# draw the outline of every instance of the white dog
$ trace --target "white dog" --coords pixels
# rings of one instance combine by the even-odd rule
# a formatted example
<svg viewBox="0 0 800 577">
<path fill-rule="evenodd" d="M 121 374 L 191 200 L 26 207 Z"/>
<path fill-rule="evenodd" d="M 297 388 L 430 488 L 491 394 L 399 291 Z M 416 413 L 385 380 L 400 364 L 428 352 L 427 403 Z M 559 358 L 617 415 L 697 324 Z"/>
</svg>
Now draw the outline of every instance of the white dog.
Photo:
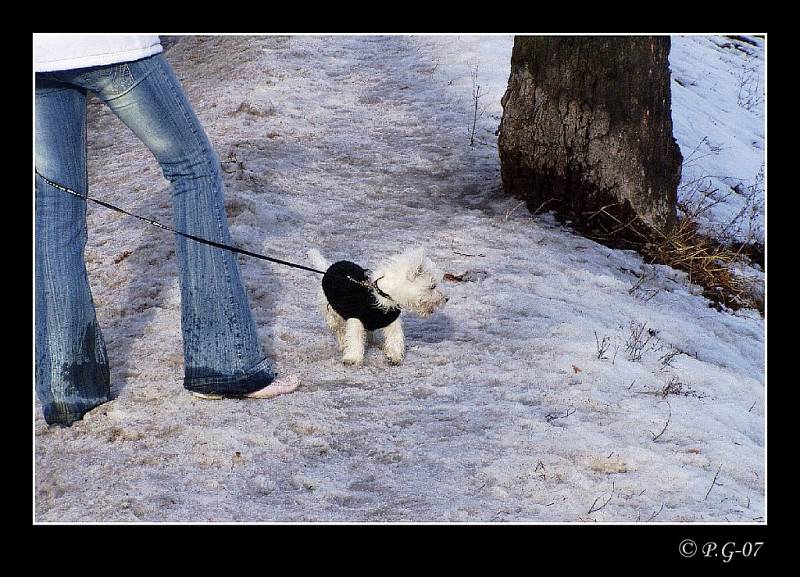
<svg viewBox="0 0 800 577">
<path fill-rule="evenodd" d="M 375 331 L 383 330 L 383 351 L 391 364 L 401 364 L 405 354 L 405 339 L 402 325 L 399 315 L 402 310 L 408 310 L 426 318 L 444 305 L 448 299 L 436 286 L 442 275 L 431 260 L 425 256 L 423 249 L 417 248 L 400 253 L 382 263 L 374 270 L 367 270 L 349 261 L 338 261 L 332 265 L 316 250 L 310 250 L 307 255 L 316 268 L 326 271 L 319 294 L 319 306 L 328 326 L 336 337 L 344 364 L 358 366 L 363 364 L 365 350 L 368 339 Z"/>
</svg>

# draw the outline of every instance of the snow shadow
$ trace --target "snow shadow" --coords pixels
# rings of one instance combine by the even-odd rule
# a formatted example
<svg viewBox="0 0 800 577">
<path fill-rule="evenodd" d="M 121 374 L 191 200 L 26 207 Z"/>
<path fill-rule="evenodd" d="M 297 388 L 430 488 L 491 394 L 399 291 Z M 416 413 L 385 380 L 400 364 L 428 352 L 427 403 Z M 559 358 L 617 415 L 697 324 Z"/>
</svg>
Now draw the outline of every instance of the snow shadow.
<svg viewBox="0 0 800 577">
<path fill-rule="evenodd" d="M 411 342 L 434 343 L 440 343 L 450 341 L 454 334 L 454 322 L 445 310 L 438 312 L 432 316 L 424 319 L 411 315 L 407 315 L 403 317 L 403 322 L 406 338 Z"/>
</svg>

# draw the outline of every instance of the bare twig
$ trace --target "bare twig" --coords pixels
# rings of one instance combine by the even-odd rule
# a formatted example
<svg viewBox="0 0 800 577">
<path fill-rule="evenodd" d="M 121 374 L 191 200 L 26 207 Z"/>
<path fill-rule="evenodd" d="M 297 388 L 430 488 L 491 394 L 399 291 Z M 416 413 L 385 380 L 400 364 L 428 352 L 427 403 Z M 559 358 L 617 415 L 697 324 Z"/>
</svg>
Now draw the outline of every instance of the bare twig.
<svg viewBox="0 0 800 577">
<path fill-rule="evenodd" d="M 506 222 L 510 217 L 520 206 L 524 205 L 526 201 L 523 200 L 516 205 L 511 209 L 507 210 L 505 217 Z"/>
<path fill-rule="evenodd" d="M 546 421 L 549 423 L 557 419 L 565 418 L 570 416 L 576 412 L 576 408 L 571 408 L 566 411 L 564 415 L 557 415 L 553 413 L 550 413 L 545 416 Z"/>
<path fill-rule="evenodd" d="M 648 346 L 657 333 L 652 329 L 645 331 L 647 322 L 639 323 L 632 320 L 629 324 L 629 334 L 625 342 L 626 350 L 629 360 L 636 362 L 641 361 L 643 354 L 648 350 Z"/>
<path fill-rule="evenodd" d="M 592 514 L 590 513 L 596 512 L 604 508 L 610 501 L 613 497 L 615 486 L 614 482 L 612 482 L 612 488 L 610 496 L 603 503 L 600 507 L 594 508 L 600 498 L 601 497 L 596 498 L 587 514 Z"/>
<path fill-rule="evenodd" d="M 662 356 L 659 360 L 662 366 L 662 369 L 667 367 L 674 368 L 672 361 L 683 352 L 673 347 L 671 347 L 669 351 Z"/>
<path fill-rule="evenodd" d="M 722 464 L 721 463 L 712 481 L 712 483 L 707 492 L 704 499 L 705 500 L 707 499 L 710 493 L 714 486 L 718 485 L 717 484 L 716 482 L 722 466 Z"/>
<path fill-rule="evenodd" d="M 531 219 L 538 215 L 538 214 L 544 206 L 548 204 L 553 201 L 560 201 L 560 199 L 556 198 L 550 198 L 541 203 L 537 209 L 531 213 Z"/>
<path fill-rule="evenodd" d="M 761 104 L 764 99 L 764 91 L 760 81 L 760 72 L 757 63 L 750 64 L 748 60 L 742 70 L 736 76 L 740 85 L 736 103 L 747 110 L 751 110 Z"/>
<path fill-rule="evenodd" d="M 695 156 L 704 142 L 708 141 L 708 136 L 704 136 L 699 142 L 692 152 L 684 159 L 683 164 L 684 166 L 688 166 L 691 162 L 696 162 L 697 158 Z"/>
<path fill-rule="evenodd" d="M 660 514 L 664 507 L 664 503 L 663 502 L 659 510 L 658 511 L 653 513 L 647 521 L 648 522 L 652 521 L 656 517 Z"/>
<path fill-rule="evenodd" d="M 608 357 L 604 355 L 608 349 L 610 345 L 610 339 L 607 335 L 603 337 L 602 341 L 599 340 L 596 330 L 594 334 L 596 340 L 597 354 L 597 359 L 607 359 Z"/>
<path fill-rule="evenodd" d="M 472 74 L 473 88 L 473 94 L 474 106 L 473 121 L 470 136 L 470 146 L 474 148 L 475 142 L 475 133 L 478 119 L 483 115 L 483 111 L 479 117 L 479 98 L 484 95 L 481 92 L 481 86 L 477 83 L 478 79 L 478 67 L 476 64 Z"/>
<path fill-rule="evenodd" d="M 663 401 L 668 404 L 669 412 L 669 414 L 664 426 L 660 433 L 657 435 L 653 435 L 652 431 L 650 434 L 654 436 L 653 437 L 652 441 L 655 442 L 663 435 L 667 428 L 670 422 L 671 416 L 671 406 L 669 402 L 667 401 Z"/>
<path fill-rule="evenodd" d="M 657 275 L 652 271 L 650 272 L 645 272 L 640 275 L 633 273 L 639 279 L 628 289 L 628 293 L 634 296 L 638 296 L 643 292 L 645 296 L 640 297 L 646 302 L 647 302 L 656 296 L 663 289 L 651 289 L 643 288 L 643 283 L 655 280 Z"/>
<path fill-rule="evenodd" d="M 497 149 L 497 145 L 493 143 L 489 142 L 486 142 L 476 138 L 475 143 L 492 148 Z"/>
</svg>

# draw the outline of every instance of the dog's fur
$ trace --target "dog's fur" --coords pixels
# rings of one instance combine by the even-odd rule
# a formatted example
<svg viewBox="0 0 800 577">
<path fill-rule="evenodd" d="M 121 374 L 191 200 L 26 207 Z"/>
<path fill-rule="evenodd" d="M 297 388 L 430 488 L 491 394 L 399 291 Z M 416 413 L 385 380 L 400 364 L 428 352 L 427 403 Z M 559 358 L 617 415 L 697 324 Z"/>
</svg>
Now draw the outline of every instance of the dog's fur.
<svg viewBox="0 0 800 577">
<path fill-rule="evenodd" d="M 428 317 L 443 306 L 449 300 L 436 286 L 443 275 L 420 247 L 394 255 L 369 272 L 369 279 L 372 283 L 379 278 L 379 289 L 391 298 L 385 298 L 376 292 L 375 296 L 380 306 L 386 309 L 398 309 L 415 313 L 421 317 Z M 356 318 L 344 319 L 329 304 L 321 287 L 319 293 L 319 307 L 328 326 L 336 337 L 344 365 L 363 365 L 365 351 L 368 341 L 375 342 L 374 335 Z M 383 350 L 388 361 L 393 364 L 401 364 L 405 355 L 405 339 L 400 316 L 393 322 L 379 331 L 383 331 Z M 310 250 L 307 255 L 315 267 L 321 270 L 327 270 L 330 264 L 317 250 Z"/>
</svg>

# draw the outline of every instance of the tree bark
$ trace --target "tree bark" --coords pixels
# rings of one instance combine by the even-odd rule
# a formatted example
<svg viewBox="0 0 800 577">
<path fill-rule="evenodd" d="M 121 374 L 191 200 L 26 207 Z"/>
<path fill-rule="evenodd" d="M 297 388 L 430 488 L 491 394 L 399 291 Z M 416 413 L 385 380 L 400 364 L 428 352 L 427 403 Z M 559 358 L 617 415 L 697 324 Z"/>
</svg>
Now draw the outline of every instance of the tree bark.
<svg viewBox="0 0 800 577">
<path fill-rule="evenodd" d="M 682 157 L 672 132 L 668 36 L 642 37 L 570 37 L 516 36 L 514 44 L 508 88 L 501 101 L 504 109 L 498 139 L 503 187 L 509 193 L 525 200 L 530 212 L 553 210 L 590 229 L 602 228 L 605 234 L 616 220 L 622 223 L 635 221 L 666 232 L 674 223 L 676 216 L 676 192 L 680 180 Z M 596 220 L 599 213 L 612 219 Z"/>
</svg>

